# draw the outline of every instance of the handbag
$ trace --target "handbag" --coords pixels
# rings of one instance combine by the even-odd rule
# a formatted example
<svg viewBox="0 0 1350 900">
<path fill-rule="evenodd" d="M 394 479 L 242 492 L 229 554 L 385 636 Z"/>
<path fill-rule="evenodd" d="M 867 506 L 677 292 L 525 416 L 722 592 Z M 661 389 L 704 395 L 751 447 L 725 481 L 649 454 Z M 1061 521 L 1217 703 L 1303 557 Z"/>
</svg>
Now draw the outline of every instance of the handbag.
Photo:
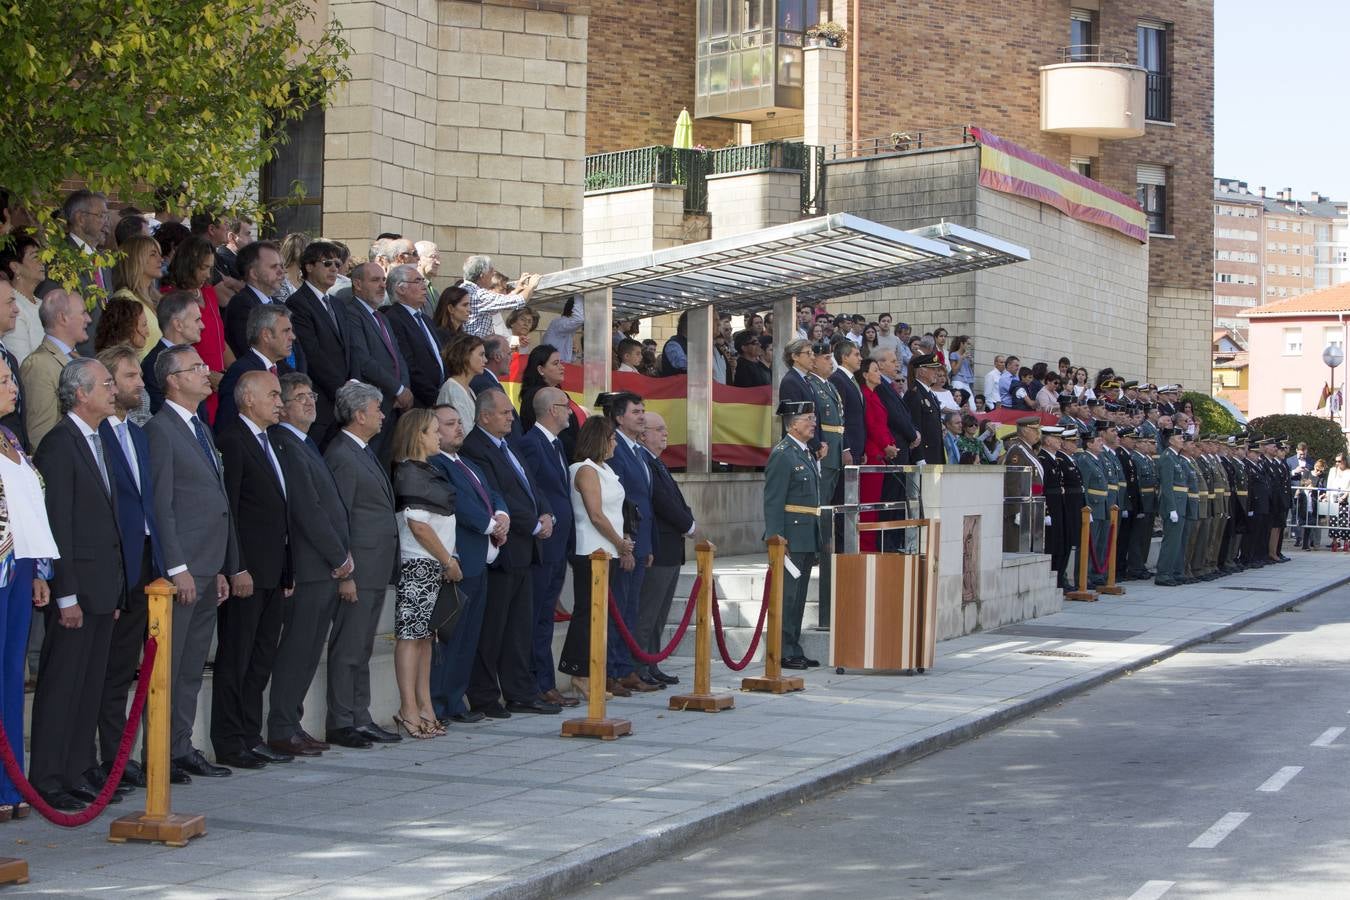
<svg viewBox="0 0 1350 900">
<path fill-rule="evenodd" d="M 439 641 L 448 643 L 453 635 L 462 617 L 464 602 L 456 582 L 442 582 L 429 621 L 429 629 Z"/>
</svg>

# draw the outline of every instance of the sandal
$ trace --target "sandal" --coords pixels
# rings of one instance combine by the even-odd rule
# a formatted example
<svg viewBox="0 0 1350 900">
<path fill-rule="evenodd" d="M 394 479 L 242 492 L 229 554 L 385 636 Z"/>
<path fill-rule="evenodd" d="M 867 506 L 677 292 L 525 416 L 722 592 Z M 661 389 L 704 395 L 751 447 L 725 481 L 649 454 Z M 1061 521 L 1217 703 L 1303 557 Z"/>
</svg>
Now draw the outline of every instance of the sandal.
<svg viewBox="0 0 1350 900">
<path fill-rule="evenodd" d="M 443 726 L 435 719 L 430 719 L 422 715 L 420 718 L 424 732 L 433 737 L 442 736 L 447 735 L 447 729 Z"/>
<path fill-rule="evenodd" d="M 400 714 L 394 714 L 393 718 L 396 728 L 400 728 L 407 733 L 410 738 L 421 740 L 422 739 L 428 739 L 435 736 L 426 732 L 420 725 L 415 730 Z"/>
<path fill-rule="evenodd" d="M 11 804 L 0 805 L 0 823 L 9 822 L 13 817 L 15 807 Z"/>
</svg>

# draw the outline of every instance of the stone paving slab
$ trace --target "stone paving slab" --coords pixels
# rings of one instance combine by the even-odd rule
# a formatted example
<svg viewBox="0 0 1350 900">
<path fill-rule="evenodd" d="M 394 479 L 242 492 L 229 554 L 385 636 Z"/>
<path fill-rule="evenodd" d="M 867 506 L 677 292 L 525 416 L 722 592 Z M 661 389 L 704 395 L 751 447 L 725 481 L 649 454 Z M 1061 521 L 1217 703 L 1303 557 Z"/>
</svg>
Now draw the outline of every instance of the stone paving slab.
<svg viewBox="0 0 1350 900">
<path fill-rule="evenodd" d="M 631 718 L 635 735 L 613 743 L 559 738 L 559 717 L 516 716 L 507 721 L 455 727 L 447 737 L 358 751 L 338 749 L 316 758 L 174 789 L 175 810 L 206 813 L 208 834 L 182 849 L 105 843 L 108 819 L 138 805 L 138 793 L 83 829 L 61 830 L 35 818 L 0 826 L 0 852 L 28 859 L 32 882 L 6 890 L 9 895 L 199 898 L 238 897 L 414 898 L 448 896 L 553 897 L 761 816 L 982 733 L 1120 674 L 1350 581 L 1350 559 L 1326 553 L 1300 554 L 1289 564 L 1175 590 L 1130 583 L 1125 596 L 1076 605 L 1033 622 L 1039 628 L 1110 629 L 1099 641 L 1070 630 L 1067 637 L 989 633 L 968 635 L 939 643 L 937 666 L 921 677 L 837 674 L 828 667 L 808 672 L 806 692 L 780 696 L 739 693 L 739 675 L 716 664 L 713 689 L 734 694 L 737 708 L 716 715 L 668 711 L 665 691 L 611 702 L 610 715 Z M 679 659 L 670 668 L 689 686 L 692 667 Z"/>
</svg>

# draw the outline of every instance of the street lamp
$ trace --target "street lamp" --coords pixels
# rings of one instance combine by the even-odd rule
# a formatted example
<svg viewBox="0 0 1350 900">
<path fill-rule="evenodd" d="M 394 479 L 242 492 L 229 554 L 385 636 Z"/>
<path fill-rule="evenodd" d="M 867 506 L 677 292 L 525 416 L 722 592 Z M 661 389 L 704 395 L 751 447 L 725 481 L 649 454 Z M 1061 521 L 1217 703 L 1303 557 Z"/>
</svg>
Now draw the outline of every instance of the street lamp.
<svg viewBox="0 0 1350 900">
<path fill-rule="evenodd" d="M 1334 401 L 1335 389 L 1335 369 L 1344 362 L 1345 355 L 1343 349 L 1335 344 L 1330 344 L 1322 351 L 1322 358 L 1325 364 L 1331 368 L 1331 375 L 1329 383 L 1331 387 L 1331 394 L 1328 399 L 1329 420 L 1334 421 L 1335 415 L 1335 405 Z"/>
</svg>

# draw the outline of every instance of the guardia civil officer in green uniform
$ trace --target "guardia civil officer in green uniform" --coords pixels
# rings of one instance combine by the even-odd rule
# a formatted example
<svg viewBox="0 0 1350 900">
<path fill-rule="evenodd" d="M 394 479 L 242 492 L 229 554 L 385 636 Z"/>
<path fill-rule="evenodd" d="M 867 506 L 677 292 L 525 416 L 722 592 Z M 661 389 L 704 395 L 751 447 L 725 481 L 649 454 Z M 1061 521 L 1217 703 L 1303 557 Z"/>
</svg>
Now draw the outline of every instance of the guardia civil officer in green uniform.
<svg viewBox="0 0 1350 900">
<path fill-rule="evenodd" d="M 1132 537 L 1135 517 L 1139 507 L 1137 480 L 1132 460 L 1121 439 L 1123 435 L 1132 434 L 1134 430 L 1129 424 L 1118 424 L 1104 432 L 1105 460 L 1112 465 L 1118 478 L 1115 502 L 1119 510 L 1116 539 L 1116 569 L 1119 580 L 1126 580 L 1130 578 L 1127 561 L 1128 551 Z M 1123 407 L 1118 414 L 1122 421 L 1127 417 Z"/>
<path fill-rule="evenodd" d="M 777 411 L 784 421 L 786 436 L 772 449 L 765 471 L 764 503 L 765 539 L 777 535 L 786 538 L 791 567 L 785 566 L 782 618 L 782 667 L 792 669 L 804 669 L 820 665 L 818 661 L 806 657 L 800 642 L 801 627 L 810 575 L 820 548 L 819 506 L 822 493 L 817 458 L 807 447 L 816 432 L 815 405 L 804 401 L 782 401 Z"/>
<path fill-rule="evenodd" d="M 1212 527 L 1211 493 L 1210 485 L 1212 473 L 1202 451 L 1200 439 L 1188 436 L 1184 443 L 1183 452 L 1195 471 L 1196 477 L 1196 498 L 1198 514 L 1194 530 L 1187 538 L 1187 552 L 1186 575 L 1196 581 L 1206 580 L 1205 554 Z"/>
<path fill-rule="evenodd" d="M 820 497 L 817 505 L 828 505 L 832 503 L 843 466 L 852 463 L 844 458 L 844 434 L 843 403 L 836 388 L 829 380 L 834 368 L 834 361 L 830 343 L 821 341 L 812 345 L 812 371 L 807 380 L 814 394 L 814 412 L 817 424 L 816 433 L 823 451 L 819 453 Z M 826 559 L 822 562 L 819 582 L 819 623 L 826 627 L 830 620 L 831 566 Z M 822 514 L 818 523 L 821 533 L 819 540 L 820 553 L 827 555 L 833 551 L 834 515 Z"/>
<path fill-rule="evenodd" d="M 1220 552 L 1224 543 L 1225 533 L 1229 527 L 1229 485 L 1227 472 L 1223 465 L 1218 436 L 1209 435 L 1203 447 L 1212 475 L 1210 483 L 1211 495 L 1211 528 L 1206 559 L 1206 569 L 1209 578 L 1216 578 L 1223 574 L 1220 570 Z"/>
<path fill-rule="evenodd" d="M 1142 433 L 1136 428 L 1127 433 L 1123 430 L 1119 433 L 1133 466 L 1138 496 L 1138 508 L 1132 515 L 1129 547 L 1126 560 L 1126 571 L 1129 577 L 1137 579 L 1152 579 L 1156 574 L 1147 568 L 1148 558 L 1157 508 L 1159 482 L 1156 461 L 1153 454 L 1155 450 L 1156 432 Z"/>
<path fill-rule="evenodd" d="M 1184 578 L 1184 551 L 1189 484 L 1188 468 L 1180 452 L 1183 441 L 1182 433 L 1177 429 L 1165 428 L 1159 431 L 1159 438 L 1166 445 L 1156 460 L 1159 481 L 1158 490 L 1157 509 L 1162 525 L 1162 542 L 1156 569 L 1155 585 L 1170 587 L 1180 585 Z"/>
<path fill-rule="evenodd" d="M 1091 519 L 1089 533 L 1090 541 L 1088 578 L 1089 588 L 1094 588 L 1105 584 L 1105 555 L 1109 537 L 1108 482 L 1106 471 L 1100 458 L 1104 441 L 1098 433 L 1085 440 L 1085 448 L 1074 454 L 1074 462 L 1081 474 L 1086 496 L 1084 501 L 1090 510 Z"/>
<path fill-rule="evenodd" d="M 1183 537 L 1182 584 L 1188 584 L 1196 582 L 1192 561 L 1202 514 L 1200 502 L 1201 482 L 1198 469 L 1194 460 L 1194 437 L 1190 435 L 1183 435 L 1181 458 L 1187 481 L 1186 529 Z"/>
<path fill-rule="evenodd" d="M 1221 570 L 1227 575 L 1241 571 L 1238 556 L 1248 528 L 1249 508 L 1248 471 L 1244 461 L 1245 450 L 1236 437 L 1228 437 L 1223 462 L 1227 471 L 1230 488 L 1229 497 L 1229 522 L 1225 534 L 1225 543 L 1221 552 Z"/>
</svg>

